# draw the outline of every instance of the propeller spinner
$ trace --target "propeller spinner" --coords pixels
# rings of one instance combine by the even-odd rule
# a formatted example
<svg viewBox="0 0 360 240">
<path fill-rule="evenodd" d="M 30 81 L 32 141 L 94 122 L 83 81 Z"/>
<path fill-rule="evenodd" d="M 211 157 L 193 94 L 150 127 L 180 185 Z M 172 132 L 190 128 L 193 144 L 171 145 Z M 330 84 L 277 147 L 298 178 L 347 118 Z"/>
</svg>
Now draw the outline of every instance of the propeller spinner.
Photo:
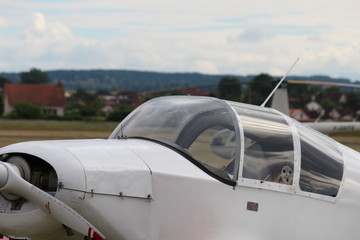
<svg viewBox="0 0 360 240">
<path fill-rule="evenodd" d="M 94 226 L 73 209 L 61 201 L 35 186 L 22 178 L 22 169 L 18 166 L 14 164 L 4 162 L 0 162 L 0 192 L 3 194 L 15 194 L 28 200 L 47 213 L 55 219 L 66 226 L 92 239 L 99 240 L 103 240 L 106 238 Z"/>
</svg>

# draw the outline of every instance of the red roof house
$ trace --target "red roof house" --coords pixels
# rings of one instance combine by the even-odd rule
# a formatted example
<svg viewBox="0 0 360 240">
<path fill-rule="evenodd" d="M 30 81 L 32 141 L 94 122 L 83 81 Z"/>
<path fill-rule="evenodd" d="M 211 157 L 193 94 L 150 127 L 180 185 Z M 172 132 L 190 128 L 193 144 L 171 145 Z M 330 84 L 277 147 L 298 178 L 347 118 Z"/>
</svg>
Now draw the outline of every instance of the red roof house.
<svg viewBox="0 0 360 240">
<path fill-rule="evenodd" d="M 301 122 L 313 122 L 314 120 L 315 119 L 311 119 L 302 109 L 289 109 L 289 113 L 291 117 Z"/>
<path fill-rule="evenodd" d="M 21 102 L 26 102 L 30 104 L 44 106 L 44 113 L 48 115 L 64 116 L 65 100 L 64 89 L 61 83 L 55 85 L 33 84 L 16 84 L 6 83 L 4 87 L 4 115 L 6 115 L 13 111 L 12 105 Z"/>
<path fill-rule="evenodd" d="M 185 90 L 186 94 L 193 96 L 210 96 L 211 94 L 211 92 L 205 91 L 201 91 L 200 89 L 196 88 L 188 88 L 186 89 Z"/>
</svg>

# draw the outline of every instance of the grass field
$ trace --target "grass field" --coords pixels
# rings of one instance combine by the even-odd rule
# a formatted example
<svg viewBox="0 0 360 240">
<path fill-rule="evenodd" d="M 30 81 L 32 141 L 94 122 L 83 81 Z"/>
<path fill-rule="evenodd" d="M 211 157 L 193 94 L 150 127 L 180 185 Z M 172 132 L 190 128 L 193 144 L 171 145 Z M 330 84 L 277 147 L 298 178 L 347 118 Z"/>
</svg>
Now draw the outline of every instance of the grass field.
<svg viewBox="0 0 360 240">
<path fill-rule="evenodd" d="M 334 138 L 337 141 L 355 150 L 360 152 L 360 132 L 352 132 L 350 133 L 339 133 L 330 135 L 330 137 Z"/>
<path fill-rule="evenodd" d="M 70 121 L 46 121 L 38 120 L 34 121 L 22 120 L 8 120 L 0 119 L 0 147 L 2 147 L 10 144 L 24 141 L 41 140 L 81 139 L 102 138 L 107 138 L 119 123 L 111 122 L 92 122 Z"/>
<path fill-rule="evenodd" d="M 0 119 L 0 147 L 2 147 L 10 144 L 24 141 L 41 140 L 74 139 L 107 138 L 119 123 L 113 122 L 103 122 L 99 121 L 93 122 L 71 121 L 63 121 L 25 120 L 10 120 Z M 353 133 L 335 134 L 330 136 L 341 143 L 350 147 L 360 152 L 360 132 L 351 132 Z"/>
</svg>

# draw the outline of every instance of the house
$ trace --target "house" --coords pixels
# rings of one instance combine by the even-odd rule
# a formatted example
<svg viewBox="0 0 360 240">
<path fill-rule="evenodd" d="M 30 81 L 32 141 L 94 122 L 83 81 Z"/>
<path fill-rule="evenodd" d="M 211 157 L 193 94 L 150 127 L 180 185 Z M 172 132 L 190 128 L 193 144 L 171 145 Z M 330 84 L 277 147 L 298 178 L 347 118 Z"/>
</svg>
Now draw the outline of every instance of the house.
<svg viewBox="0 0 360 240">
<path fill-rule="evenodd" d="M 332 118 L 333 120 L 338 121 L 340 119 L 341 115 L 337 109 L 333 108 L 329 113 L 328 116 Z"/>
<path fill-rule="evenodd" d="M 307 104 L 306 105 L 307 110 L 311 112 L 315 112 L 320 113 L 322 110 L 322 108 L 320 104 L 315 101 L 315 97 L 313 95 L 312 100 L 312 101 Z"/>
<path fill-rule="evenodd" d="M 118 90 L 116 94 L 116 101 L 120 106 L 123 105 L 132 105 L 137 106 L 139 105 L 138 100 L 139 102 L 139 97 L 138 92 L 127 90 Z"/>
<path fill-rule="evenodd" d="M 193 96 L 210 96 L 211 94 L 211 92 L 207 91 L 201 91 L 200 89 L 196 88 L 188 88 L 186 89 L 185 90 L 186 94 Z"/>
<path fill-rule="evenodd" d="M 301 109 L 289 109 L 289 115 L 293 118 L 301 122 L 305 122 L 314 121 L 314 119 L 312 119 Z"/>
<path fill-rule="evenodd" d="M 65 99 L 64 89 L 60 81 L 57 85 L 31 84 L 19 84 L 5 83 L 4 90 L 4 115 L 10 114 L 13 110 L 12 104 L 13 105 L 19 102 L 24 102 L 35 105 L 44 106 L 44 114 L 49 115 L 64 116 Z"/>
<path fill-rule="evenodd" d="M 104 105 L 101 111 L 106 115 L 104 116 L 107 116 L 116 109 L 118 108 L 118 105 L 116 101 L 115 96 L 111 96 L 114 98 L 110 98 L 109 96 L 103 99 L 110 99 L 108 100 L 104 100 Z"/>
</svg>

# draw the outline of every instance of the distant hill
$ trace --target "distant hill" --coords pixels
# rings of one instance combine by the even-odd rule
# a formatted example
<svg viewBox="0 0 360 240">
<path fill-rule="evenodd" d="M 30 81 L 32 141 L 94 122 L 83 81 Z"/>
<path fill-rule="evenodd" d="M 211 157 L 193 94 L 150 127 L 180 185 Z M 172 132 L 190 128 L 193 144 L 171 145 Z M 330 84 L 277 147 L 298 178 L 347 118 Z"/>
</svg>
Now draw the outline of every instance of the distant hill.
<svg viewBox="0 0 360 240">
<path fill-rule="evenodd" d="M 166 73 L 139 71 L 117 70 L 58 70 L 54 71 L 46 71 L 54 84 L 61 81 L 65 88 L 65 89 L 70 90 L 81 88 L 88 90 L 98 90 L 100 89 L 112 91 L 123 89 L 138 91 L 153 91 L 177 88 L 182 88 L 207 85 L 217 85 L 219 80 L 226 75 L 209 75 L 197 73 Z M 20 78 L 19 73 L 0 73 L 0 75 L 9 79 L 14 83 L 20 82 Z M 248 77 L 236 76 L 242 81 L 247 81 Z"/>
<path fill-rule="evenodd" d="M 116 70 L 56 70 L 47 72 L 53 83 L 62 82 L 66 90 L 72 90 L 81 88 L 88 90 L 105 90 L 114 91 L 122 89 L 138 91 L 156 91 L 175 88 L 185 88 L 197 86 L 204 86 L 211 85 L 216 86 L 221 78 L 228 75 L 212 75 L 196 73 L 168 73 L 144 71 Z M 334 79 L 326 76 L 314 76 L 310 77 L 296 76 L 289 76 L 288 79 L 298 80 L 299 79 L 303 80 L 324 81 L 350 83 L 350 79 L 338 78 Z M 9 79 L 14 83 L 20 82 L 20 73 L 0 73 L 0 75 Z M 231 75 L 236 77 L 242 82 L 247 82 L 255 76 L 247 76 Z M 277 79 L 281 77 L 273 77 Z"/>
</svg>

